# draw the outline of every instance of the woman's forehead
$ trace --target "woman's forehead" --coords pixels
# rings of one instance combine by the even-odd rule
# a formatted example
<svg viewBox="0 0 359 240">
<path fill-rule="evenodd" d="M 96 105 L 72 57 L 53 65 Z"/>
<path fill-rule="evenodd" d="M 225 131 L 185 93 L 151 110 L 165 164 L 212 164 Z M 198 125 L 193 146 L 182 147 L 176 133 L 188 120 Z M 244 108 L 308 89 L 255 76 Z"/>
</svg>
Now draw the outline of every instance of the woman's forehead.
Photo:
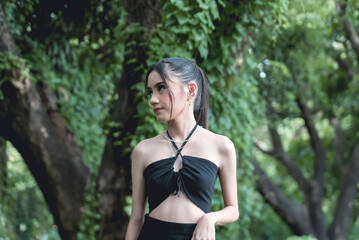
<svg viewBox="0 0 359 240">
<path fill-rule="evenodd" d="M 161 76 L 157 71 L 153 71 L 148 75 L 147 87 L 151 87 L 154 86 L 160 82 L 164 82 L 164 81 Z M 166 81 L 167 85 L 177 85 L 182 82 L 181 81 L 178 77 L 177 77 L 168 72 L 167 73 L 167 77 Z"/>
<path fill-rule="evenodd" d="M 147 87 L 151 87 L 159 83 L 159 82 L 163 82 L 162 78 L 161 78 L 160 74 L 155 71 L 153 71 L 149 74 L 147 84 Z"/>
</svg>

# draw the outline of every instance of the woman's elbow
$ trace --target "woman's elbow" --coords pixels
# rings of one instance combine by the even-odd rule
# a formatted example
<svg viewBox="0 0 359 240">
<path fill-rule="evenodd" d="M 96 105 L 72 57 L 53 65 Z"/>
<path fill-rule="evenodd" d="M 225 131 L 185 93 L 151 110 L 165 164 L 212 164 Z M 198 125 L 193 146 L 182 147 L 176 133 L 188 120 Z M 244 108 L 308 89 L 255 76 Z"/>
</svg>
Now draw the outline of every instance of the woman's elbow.
<svg viewBox="0 0 359 240">
<path fill-rule="evenodd" d="M 139 216 L 137 216 L 131 215 L 129 222 L 130 223 L 136 226 L 142 226 L 144 221 L 144 217 L 143 215 Z"/>
<path fill-rule="evenodd" d="M 233 222 L 237 221 L 239 218 L 239 213 L 238 209 L 237 209 L 234 215 L 234 219 Z"/>
<path fill-rule="evenodd" d="M 239 216 L 239 212 L 238 207 L 234 207 L 232 214 L 232 222 L 234 222 L 238 220 Z"/>
</svg>

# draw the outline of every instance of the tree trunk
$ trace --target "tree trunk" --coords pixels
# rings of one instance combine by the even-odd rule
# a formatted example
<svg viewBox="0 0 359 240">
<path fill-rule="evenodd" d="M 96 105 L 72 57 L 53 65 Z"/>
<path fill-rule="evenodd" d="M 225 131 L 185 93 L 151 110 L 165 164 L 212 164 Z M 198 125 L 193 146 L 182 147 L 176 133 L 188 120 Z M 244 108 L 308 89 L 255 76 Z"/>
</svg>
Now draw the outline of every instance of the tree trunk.
<svg viewBox="0 0 359 240">
<path fill-rule="evenodd" d="M 81 152 L 76 144 L 72 134 L 61 117 L 56 105 L 56 100 L 44 83 L 38 84 L 38 92 L 31 82 L 28 75 L 24 74 L 24 66 L 19 58 L 17 58 L 18 63 L 11 70 L 4 73 L 4 81 L 1 86 L 3 97 L 0 101 L 0 135 L 11 142 L 17 149 L 25 161 L 43 194 L 49 208 L 58 227 L 59 233 L 63 239 L 75 240 L 78 229 L 77 224 L 81 214 L 81 208 L 84 203 L 84 191 L 90 177 L 89 172 L 82 160 Z M 9 53 L 18 56 L 15 45 L 7 26 L 3 12 L 0 5 L 0 53 Z"/>
<path fill-rule="evenodd" d="M 147 68 L 146 63 L 147 55 L 146 57 L 147 48 L 145 44 L 147 32 L 153 29 L 160 20 L 160 7 L 158 1 L 148 0 L 138 0 L 134 1 L 128 0 L 125 3 L 125 7 L 128 14 L 128 25 L 138 22 L 143 27 L 147 29 L 144 33 L 132 35 L 125 42 L 137 42 L 136 46 L 126 45 L 126 51 L 125 60 L 122 77 L 118 85 L 118 98 L 113 109 L 111 120 L 116 123 L 109 131 L 97 181 L 97 190 L 100 195 L 99 202 L 100 218 L 98 238 L 104 240 L 124 239 L 129 217 L 124 211 L 124 206 L 126 206 L 126 196 L 131 195 L 130 156 L 131 156 L 129 136 L 134 134 L 137 126 L 137 119 L 134 117 L 136 113 L 136 108 L 139 102 L 136 97 L 137 90 L 131 89 L 133 85 L 143 80 L 144 72 Z M 121 146 L 113 144 L 121 140 Z M 137 60 L 132 63 L 127 63 L 133 59 Z"/>
<path fill-rule="evenodd" d="M 5 203 L 6 193 L 6 189 L 8 184 L 7 175 L 7 163 L 6 144 L 6 140 L 1 137 L 0 138 L 0 202 Z"/>
</svg>

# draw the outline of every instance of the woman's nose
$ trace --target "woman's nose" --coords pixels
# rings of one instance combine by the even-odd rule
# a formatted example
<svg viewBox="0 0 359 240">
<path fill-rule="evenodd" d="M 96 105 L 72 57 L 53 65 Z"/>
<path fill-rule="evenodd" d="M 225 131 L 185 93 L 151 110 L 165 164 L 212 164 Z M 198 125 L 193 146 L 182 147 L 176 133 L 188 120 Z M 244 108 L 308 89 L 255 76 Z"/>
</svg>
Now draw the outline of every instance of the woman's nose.
<svg viewBox="0 0 359 240">
<path fill-rule="evenodd" d="M 151 105 L 158 103 L 158 98 L 155 93 L 152 93 L 150 100 Z"/>
</svg>

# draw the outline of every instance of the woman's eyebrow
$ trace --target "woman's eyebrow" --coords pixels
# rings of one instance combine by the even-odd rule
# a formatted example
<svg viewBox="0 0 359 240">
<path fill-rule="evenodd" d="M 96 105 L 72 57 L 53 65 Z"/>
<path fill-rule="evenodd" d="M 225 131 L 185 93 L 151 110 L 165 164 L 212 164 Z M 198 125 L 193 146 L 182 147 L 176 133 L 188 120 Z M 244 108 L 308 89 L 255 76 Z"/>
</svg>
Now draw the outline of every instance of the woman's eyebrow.
<svg viewBox="0 0 359 240">
<path fill-rule="evenodd" d="M 162 84 L 164 84 L 164 82 L 162 81 L 159 82 L 154 85 L 154 88 Z M 148 87 L 146 88 L 149 90 L 152 88 Z"/>
</svg>

